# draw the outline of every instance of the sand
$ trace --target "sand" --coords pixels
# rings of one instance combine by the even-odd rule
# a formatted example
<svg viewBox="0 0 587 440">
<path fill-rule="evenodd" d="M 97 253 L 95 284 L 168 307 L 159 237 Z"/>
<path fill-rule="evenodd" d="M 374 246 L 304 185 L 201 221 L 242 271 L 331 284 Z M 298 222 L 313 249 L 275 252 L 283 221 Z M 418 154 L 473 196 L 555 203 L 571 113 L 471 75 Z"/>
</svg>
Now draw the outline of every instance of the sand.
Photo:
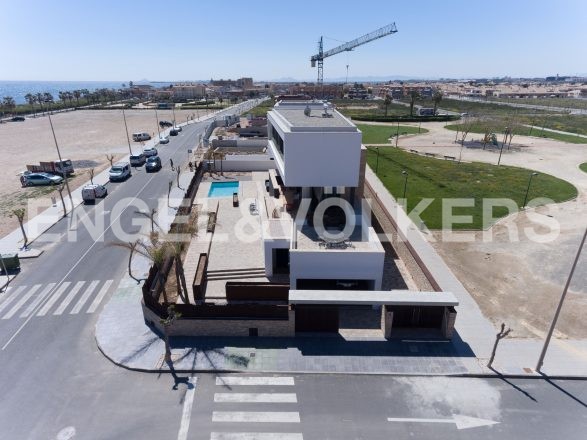
<svg viewBox="0 0 587 440">
<path fill-rule="evenodd" d="M 11 122 L 0 124 L 0 148 L 2 152 L 3 171 L 0 176 L 0 236 L 4 236 L 18 226 L 16 219 L 9 216 L 13 209 L 27 206 L 27 199 L 35 199 L 36 203 L 42 198 L 47 206 L 51 196 L 57 193 L 50 187 L 22 188 L 19 179 L 19 173 L 26 169 L 26 164 L 35 164 L 41 161 L 57 160 L 57 155 L 48 117 L 29 118 L 24 122 Z M 66 113 L 59 113 L 52 116 L 55 133 L 63 158 L 72 160 L 76 169 L 76 176 L 70 184 L 71 190 L 89 180 L 88 169 L 94 167 L 96 174 L 110 165 L 105 154 L 114 154 L 116 159 L 128 154 L 129 149 L 121 110 L 79 110 Z M 143 149 L 140 143 L 132 141 L 132 133 L 144 131 L 157 136 L 157 126 L 154 110 L 126 110 L 126 116 L 131 145 L 134 152 L 139 152 Z M 205 110 L 179 110 L 175 112 L 177 123 L 185 122 L 187 116 L 204 116 Z M 159 120 L 173 121 L 172 110 L 158 110 Z"/>
</svg>

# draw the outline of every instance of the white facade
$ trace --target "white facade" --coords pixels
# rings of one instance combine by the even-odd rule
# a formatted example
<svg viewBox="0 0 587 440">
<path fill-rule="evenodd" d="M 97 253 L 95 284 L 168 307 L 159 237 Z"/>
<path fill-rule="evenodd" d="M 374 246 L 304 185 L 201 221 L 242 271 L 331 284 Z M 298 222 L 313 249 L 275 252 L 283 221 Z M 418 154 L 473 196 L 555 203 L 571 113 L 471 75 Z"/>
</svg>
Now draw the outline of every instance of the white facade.
<svg viewBox="0 0 587 440">
<path fill-rule="evenodd" d="M 268 113 L 268 125 L 269 149 L 276 162 L 276 166 L 285 185 L 291 187 L 357 187 L 359 182 L 361 145 L 362 134 L 349 120 L 334 110 L 327 110 L 333 117 L 322 117 L 323 104 L 311 106 L 311 115 L 307 116 L 303 114 L 304 107 L 293 110 L 291 104 L 281 104 L 282 110 L 278 107 Z"/>
</svg>

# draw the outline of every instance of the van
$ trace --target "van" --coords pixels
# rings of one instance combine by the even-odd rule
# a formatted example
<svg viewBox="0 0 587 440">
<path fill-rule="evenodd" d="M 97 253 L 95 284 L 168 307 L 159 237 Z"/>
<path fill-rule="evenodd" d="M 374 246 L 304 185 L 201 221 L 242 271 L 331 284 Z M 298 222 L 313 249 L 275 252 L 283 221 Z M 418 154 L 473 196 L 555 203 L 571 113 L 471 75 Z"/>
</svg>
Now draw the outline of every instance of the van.
<svg viewBox="0 0 587 440">
<path fill-rule="evenodd" d="M 107 194 L 107 190 L 104 185 L 90 184 L 83 187 L 82 192 L 82 199 L 86 204 L 90 203 L 94 203 L 97 198 L 105 198 Z"/>
<path fill-rule="evenodd" d="M 129 156 L 130 164 L 131 166 L 135 166 L 136 167 L 144 165 L 146 160 L 146 156 L 144 154 L 140 153 L 141 154 L 137 154 Z"/>
<path fill-rule="evenodd" d="M 146 141 L 151 139 L 151 137 L 148 133 L 144 132 L 136 132 L 138 133 L 133 133 L 132 138 L 133 136 L 133 141 Z"/>
<path fill-rule="evenodd" d="M 113 165 L 109 172 L 109 179 L 111 182 L 116 181 L 121 181 L 131 177 L 131 170 L 129 162 L 122 162 L 117 164 Z"/>
</svg>

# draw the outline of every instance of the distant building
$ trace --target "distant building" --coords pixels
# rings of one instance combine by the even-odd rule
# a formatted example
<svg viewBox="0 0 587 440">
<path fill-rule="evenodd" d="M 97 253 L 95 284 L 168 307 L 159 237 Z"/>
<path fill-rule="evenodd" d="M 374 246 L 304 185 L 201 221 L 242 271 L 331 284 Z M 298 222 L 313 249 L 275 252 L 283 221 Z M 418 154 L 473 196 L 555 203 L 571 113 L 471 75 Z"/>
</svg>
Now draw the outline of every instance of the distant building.
<svg viewBox="0 0 587 440">
<path fill-rule="evenodd" d="M 204 85 L 195 83 L 179 83 L 173 85 L 172 90 L 173 94 L 173 98 L 178 99 L 200 99 L 206 96 L 206 88 Z"/>
</svg>

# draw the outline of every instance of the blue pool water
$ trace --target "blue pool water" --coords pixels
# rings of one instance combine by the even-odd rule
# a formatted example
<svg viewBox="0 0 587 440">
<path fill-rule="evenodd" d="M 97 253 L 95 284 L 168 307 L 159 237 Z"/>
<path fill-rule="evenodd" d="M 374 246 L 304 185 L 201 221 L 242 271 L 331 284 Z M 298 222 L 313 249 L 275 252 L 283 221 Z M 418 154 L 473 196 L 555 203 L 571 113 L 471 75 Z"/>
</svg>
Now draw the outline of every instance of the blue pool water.
<svg viewBox="0 0 587 440">
<path fill-rule="evenodd" d="M 234 192 L 238 192 L 239 186 L 239 181 L 231 181 L 229 182 L 212 182 L 210 188 L 208 195 L 209 198 L 220 197 L 227 197 L 232 196 Z"/>
</svg>

